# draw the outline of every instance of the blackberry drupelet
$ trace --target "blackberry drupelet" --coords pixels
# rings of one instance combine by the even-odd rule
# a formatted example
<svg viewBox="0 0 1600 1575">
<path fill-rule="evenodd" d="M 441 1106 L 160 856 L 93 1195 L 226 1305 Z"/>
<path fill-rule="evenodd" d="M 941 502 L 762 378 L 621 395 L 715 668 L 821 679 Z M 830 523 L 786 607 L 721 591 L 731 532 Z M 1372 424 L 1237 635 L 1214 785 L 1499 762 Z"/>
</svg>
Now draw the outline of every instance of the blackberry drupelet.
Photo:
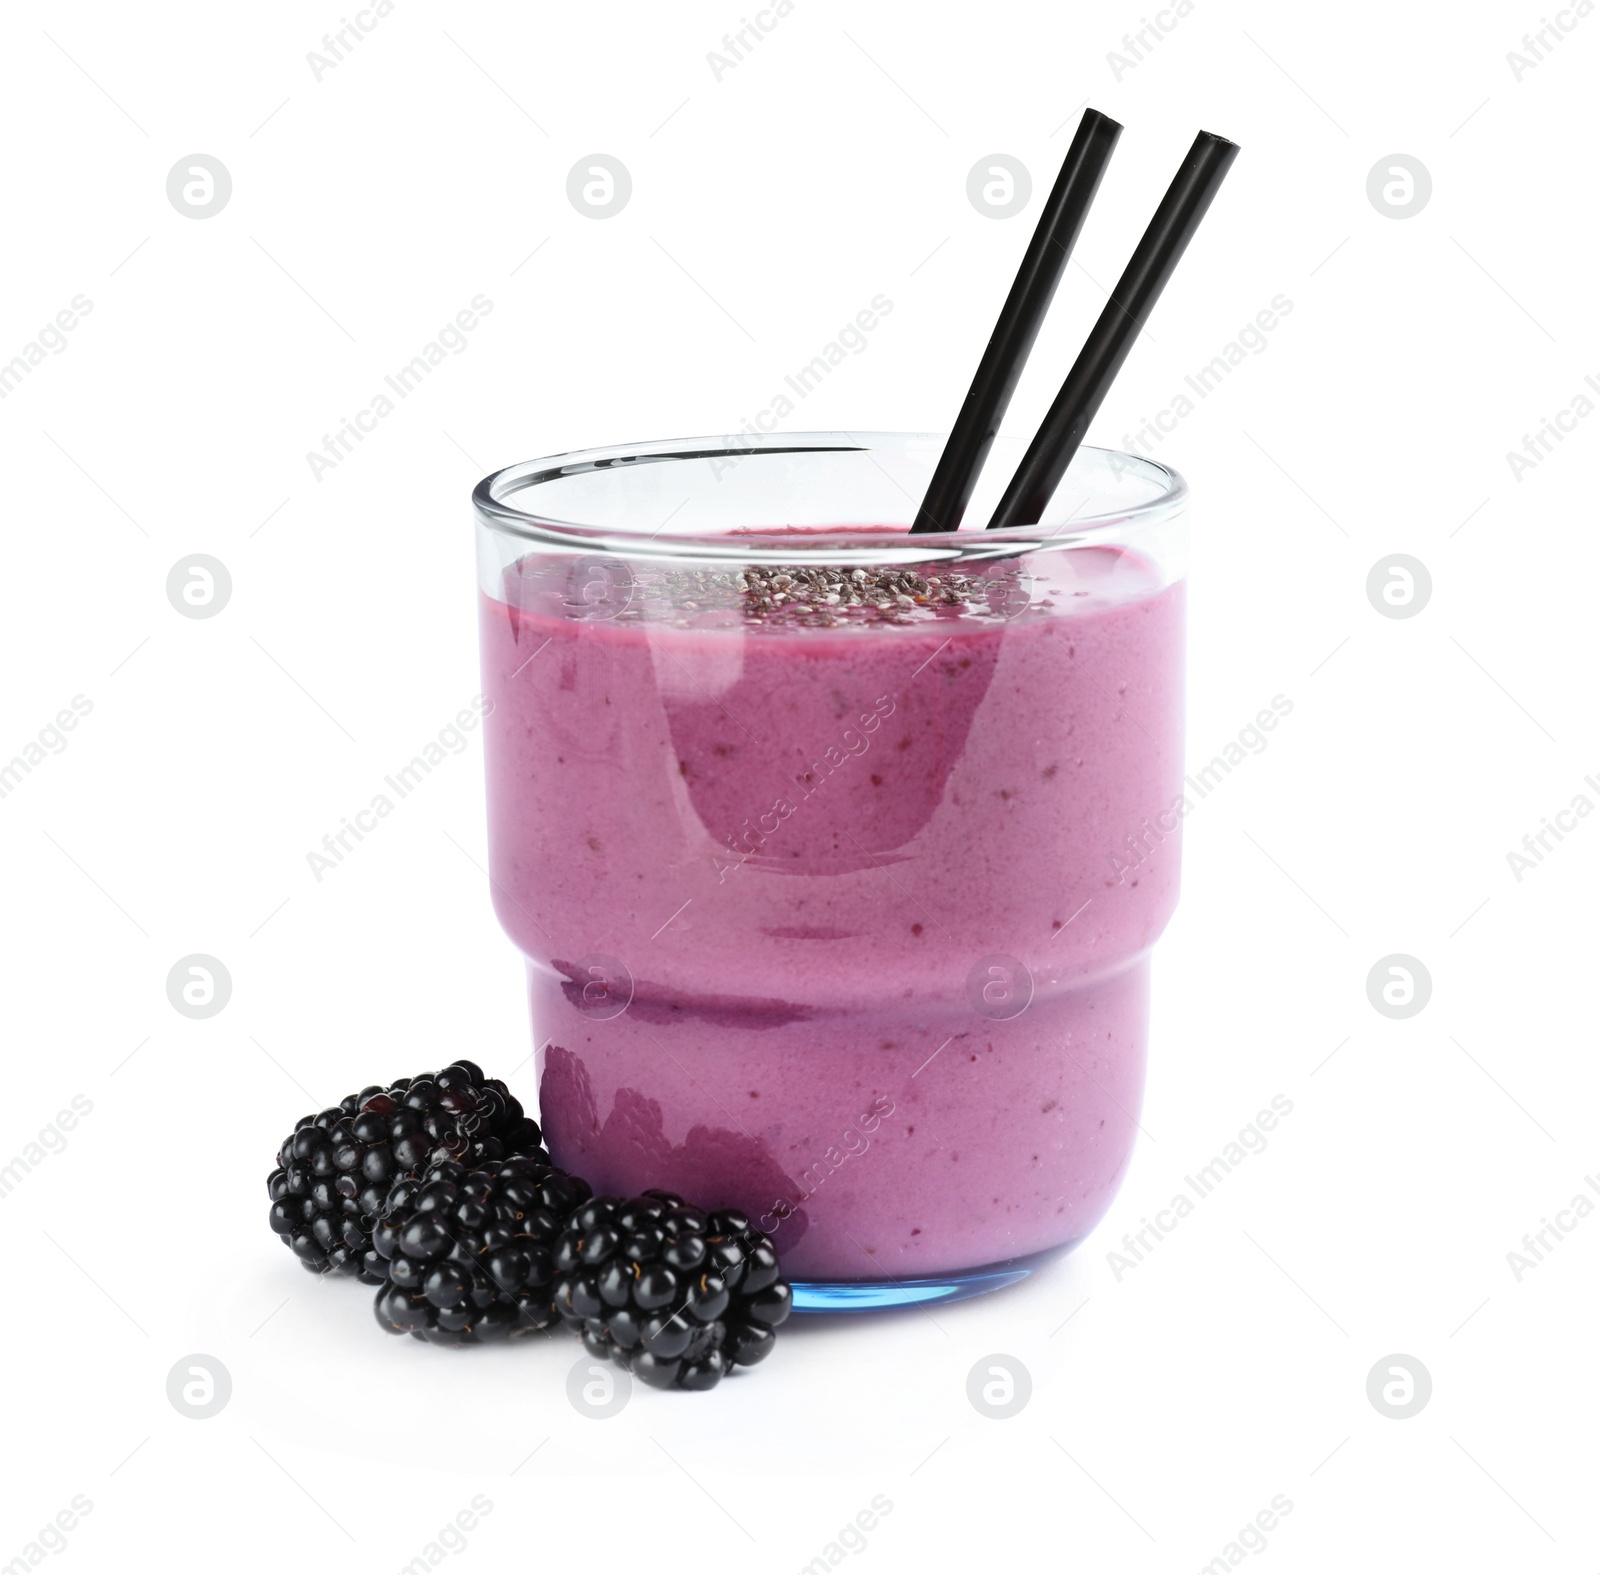
<svg viewBox="0 0 1600 1575">
<path fill-rule="evenodd" d="M 353 1275 L 372 1285 L 385 1283 L 385 1266 L 372 1249 L 371 1231 L 395 1181 L 444 1160 L 492 1163 L 516 1153 L 547 1161 L 539 1128 L 501 1081 L 487 1078 L 473 1062 L 458 1061 L 438 1072 L 402 1079 L 387 1088 L 371 1085 L 319 1114 L 303 1117 L 281 1147 L 267 1185 L 271 1202 L 269 1224 L 310 1272 Z"/>
<path fill-rule="evenodd" d="M 555 1247 L 554 1307 L 564 1322 L 579 1330 L 590 1354 L 612 1358 L 642 1381 L 661 1388 L 711 1389 L 732 1366 L 762 1361 L 775 1343 L 774 1330 L 788 1317 L 793 1299 L 772 1244 L 740 1211 L 701 1211 L 668 1192 L 651 1191 L 638 1198 L 599 1197 L 579 1206 Z"/>
<path fill-rule="evenodd" d="M 547 1157 L 518 1156 L 472 1169 L 448 1161 L 430 1167 L 422 1177 L 403 1178 L 394 1185 L 373 1231 L 373 1250 L 387 1269 L 388 1283 L 377 1294 L 373 1312 L 384 1329 L 451 1346 L 512 1338 L 548 1327 L 555 1317 L 551 1304 L 555 1244 L 573 1212 L 591 1196 L 587 1184 L 545 1162 Z"/>
</svg>

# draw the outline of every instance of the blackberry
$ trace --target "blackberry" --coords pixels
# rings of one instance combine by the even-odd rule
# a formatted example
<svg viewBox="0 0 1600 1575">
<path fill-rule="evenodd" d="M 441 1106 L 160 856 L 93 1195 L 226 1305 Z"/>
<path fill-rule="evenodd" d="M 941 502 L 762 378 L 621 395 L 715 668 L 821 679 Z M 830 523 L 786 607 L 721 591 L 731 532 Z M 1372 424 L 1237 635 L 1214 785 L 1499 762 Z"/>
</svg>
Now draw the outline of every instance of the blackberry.
<svg viewBox="0 0 1600 1575">
<path fill-rule="evenodd" d="M 493 1163 L 514 1153 L 548 1161 L 539 1128 L 500 1080 L 488 1079 L 472 1061 L 458 1061 L 438 1072 L 399 1080 L 388 1088 L 372 1085 L 317 1114 L 303 1117 L 278 1151 L 276 1167 L 268 1177 L 271 1227 L 311 1272 L 353 1275 L 370 1284 L 383 1284 L 385 1266 L 372 1249 L 371 1231 L 396 1179 L 417 1174 L 430 1163 L 447 1160 Z"/>
<path fill-rule="evenodd" d="M 739 1211 L 702 1212 L 672 1193 L 651 1190 L 639 1198 L 597 1197 L 579 1207 L 555 1247 L 554 1308 L 566 1324 L 579 1330 L 590 1354 L 613 1359 L 644 1382 L 660 1388 L 711 1389 L 733 1365 L 749 1365 L 764 1359 L 775 1342 L 774 1330 L 787 1318 L 793 1302 L 790 1286 L 782 1279 L 773 1243 Z"/>
<path fill-rule="evenodd" d="M 372 1233 L 373 1250 L 386 1266 L 388 1282 L 375 1299 L 374 1314 L 383 1328 L 441 1344 L 458 1345 L 512 1338 L 548 1327 L 555 1317 L 551 1303 L 555 1243 L 574 1210 L 591 1196 L 589 1186 L 537 1157 L 520 1156 L 472 1169 L 450 1162 L 433 1165 L 421 1178 L 404 1178 L 394 1185 Z"/>
</svg>

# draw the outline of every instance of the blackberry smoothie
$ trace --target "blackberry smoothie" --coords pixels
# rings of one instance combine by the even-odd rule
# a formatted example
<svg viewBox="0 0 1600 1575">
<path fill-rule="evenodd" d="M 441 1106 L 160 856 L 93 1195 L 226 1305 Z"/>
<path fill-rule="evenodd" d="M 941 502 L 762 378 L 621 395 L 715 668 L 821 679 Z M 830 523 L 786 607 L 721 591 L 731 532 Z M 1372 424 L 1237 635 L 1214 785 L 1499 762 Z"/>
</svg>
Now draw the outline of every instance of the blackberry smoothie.
<svg viewBox="0 0 1600 1575">
<path fill-rule="evenodd" d="M 1177 902 L 1182 735 L 1183 582 L 1127 534 L 983 563 L 851 567 L 819 551 L 773 560 L 775 528 L 761 524 L 762 563 L 739 566 L 740 540 L 724 529 L 727 562 L 659 565 L 547 550 L 491 558 L 481 602 L 491 875 L 497 915 L 528 961 L 543 1122 L 554 1158 L 602 1191 L 677 1190 L 706 1207 L 739 1206 L 773 1235 L 792 1279 L 817 1282 L 910 1282 L 960 1274 L 1073 1244 L 1105 1213 L 1129 1159 L 1143 1089 L 1149 954 Z M 802 550 L 816 530 L 847 543 L 850 533 L 824 522 L 790 529 Z"/>
</svg>

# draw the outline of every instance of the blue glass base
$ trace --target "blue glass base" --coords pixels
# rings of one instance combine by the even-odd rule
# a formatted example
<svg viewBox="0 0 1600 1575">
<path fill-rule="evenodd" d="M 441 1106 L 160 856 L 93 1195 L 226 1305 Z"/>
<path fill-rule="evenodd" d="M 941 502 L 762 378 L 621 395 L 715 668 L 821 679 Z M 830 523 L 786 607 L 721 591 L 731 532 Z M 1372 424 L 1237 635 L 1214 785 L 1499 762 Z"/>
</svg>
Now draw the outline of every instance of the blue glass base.
<svg viewBox="0 0 1600 1575">
<path fill-rule="evenodd" d="M 796 1280 L 792 1282 L 794 1311 L 810 1313 L 857 1312 L 959 1301 L 1012 1286 L 1073 1248 L 1075 1241 L 1042 1252 L 978 1268 L 929 1277 L 899 1280 Z"/>
</svg>

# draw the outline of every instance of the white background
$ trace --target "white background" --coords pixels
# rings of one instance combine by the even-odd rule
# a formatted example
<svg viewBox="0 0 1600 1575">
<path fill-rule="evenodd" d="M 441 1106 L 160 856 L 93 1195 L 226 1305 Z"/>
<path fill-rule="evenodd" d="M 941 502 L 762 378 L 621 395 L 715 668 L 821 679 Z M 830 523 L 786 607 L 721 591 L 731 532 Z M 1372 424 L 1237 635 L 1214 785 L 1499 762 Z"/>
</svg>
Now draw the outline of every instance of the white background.
<svg viewBox="0 0 1600 1575">
<path fill-rule="evenodd" d="M 0 405 L 6 510 L 0 757 L 10 758 L 80 693 L 93 711 L 0 805 L 8 1055 L 0 1159 L 17 1156 L 76 1094 L 94 1109 L 0 1201 L 7 1414 L 0 1563 L 79 1493 L 94 1504 L 58 1558 L 81 1568 L 400 1570 L 478 1493 L 494 1506 L 447 1566 L 801 1570 L 878 1493 L 894 1505 L 850 1565 L 1199 1571 L 1278 1493 L 1294 1504 L 1251 1567 L 1593 1570 L 1598 1219 L 1586 1219 L 1518 1282 L 1506 1255 L 1596 1174 L 1592 889 L 1600 829 L 1587 820 L 1518 883 L 1505 857 L 1600 772 L 1592 699 L 1595 419 L 1518 481 L 1504 456 L 1599 374 L 1589 151 L 1600 20 L 1588 18 L 1519 82 L 1505 58 L 1542 14 L 1536 5 L 1298 7 L 1203 0 L 1119 80 L 1107 57 L 1143 14 L 1132 4 L 853 5 L 803 0 L 721 81 L 705 59 L 742 15 L 732 3 L 548 7 L 403 1 L 319 81 L 307 59 L 341 12 L 295 4 L 6 8 L 4 358 L 82 292 L 94 308 Z M 894 310 L 786 426 L 928 430 L 948 424 L 1085 100 L 1128 126 L 1011 418 L 1030 431 L 1196 128 L 1226 133 L 1245 151 L 1093 433 L 1116 445 L 1279 293 L 1294 305 L 1253 356 L 1157 449 L 1195 488 L 1189 756 L 1201 765 L 1278 693 L 1293 715 L 1188 821 L 1184 902 L 1158 953 L 1146 1134 L 1110 1218 L 1076 1254 L 1022 1289 L 932 1313 L 792 1329 L 769 1365 L 702 1397 L 639 1391 L 614 1421 L 584 1419 L 566 1400 L 567 1341 L 460 1354 L 381 1336 L 362 1287 L 313 1281 L 267 1232 L 263 1174 L 295 1117 L 369 1081 L 470 1053 L 532 1097 L 520 964 L 489 911 L 477 739 L 320 885 L 304 857 L 478 690 L 468 488 L 491 467 L 576 446 L 736 429 L 879 292 Z M 316 480 L 304 457 L 479 292 L 494 308 L 448 361 L 338 468 Z M 1294 1114 L 1141 1264 L 1117 1278 L 1106 1255 L 1278 1093 Z M 191 1022 L 167 1004 L 167 970 L 194 951 L 222 958 L 234 983 L 225 1011 Z M 169 568 L 197 551 L 227 564 L 233 598 L 212 620 L 180 618 L 164 594 Z M 1434 989 L 1423 1013 L 1392 1022 L 1367 1002 L 1368 969 L 1396 951 L 1424 961 Z M 1429 567 L 1433 598 L 1413 619 L 1383 618 L 1365 597 L 1368 570 L 1397 551 Z M 992 1352 L 1026 1364 L 1034 1395 L 1013 1420 L 983 1418 L 966 1400 L 967 1372 Z M 1000 151 L 1034 173 L 1025 213 L 995 221 L 967 201 L 968 170 Z M 598 151 L 632 172 L 627 209 L 598 223 L 568 203 L 567 171 Z M 168 1405 L 167 1371 L 190 1352 L 227 1366 L 232 1400 L 205 1422 Z M 227 208 L 195 221 L 168 203 L 167 171 L 198 151 L 232 173 Z M 1432 1373 L 1427 1408 L 1399 1422 L 1368 1403 L 1367 1372 L 1395 1352 Z M 1368 171 L 1400 152 L 1432 173 L 1429 205 L 1398 221 L 1368 201 Z"/>
</svg>

